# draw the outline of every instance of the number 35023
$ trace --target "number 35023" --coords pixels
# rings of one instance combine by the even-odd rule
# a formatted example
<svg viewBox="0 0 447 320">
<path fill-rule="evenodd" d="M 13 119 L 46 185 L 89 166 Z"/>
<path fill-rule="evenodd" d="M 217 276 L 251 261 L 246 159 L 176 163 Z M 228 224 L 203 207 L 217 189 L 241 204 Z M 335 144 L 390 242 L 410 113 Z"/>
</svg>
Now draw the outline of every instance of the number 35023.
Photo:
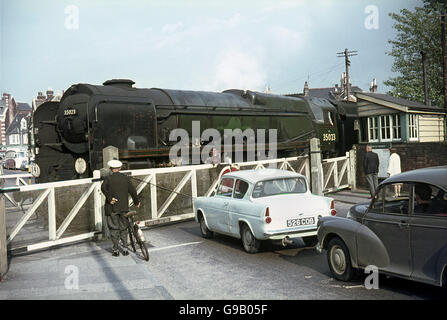
<svg viewBox="0 0 447 320">
<path fill-rule="evenodd" d="M 323 141 L 335 141 L 336 139 L 336 134 L 334 133 L 324 133 L 323 136 Z"/>
</svg>

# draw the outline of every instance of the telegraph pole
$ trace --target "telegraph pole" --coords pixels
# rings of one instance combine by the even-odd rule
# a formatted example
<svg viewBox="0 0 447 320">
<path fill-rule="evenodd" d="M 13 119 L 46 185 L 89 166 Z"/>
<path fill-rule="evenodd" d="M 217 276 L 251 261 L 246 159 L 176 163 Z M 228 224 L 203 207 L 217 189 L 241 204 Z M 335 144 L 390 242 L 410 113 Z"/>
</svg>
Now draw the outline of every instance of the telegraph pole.
<svg viewBox="0 0 447 320">
<path fill-rule="evenodd" d="M 338 57 L 344 57 L 345 59 L 346 79 L 346 91 L 345 89 L 347 100 L 349 101 L 350 94 L 349 79 L 349 70 L 350 62 L 349 57 L 357 55 L 357 51 L 348 51 L 347 47 L 343 52 L 341 52 L 337 53 Z"/>
</svg>

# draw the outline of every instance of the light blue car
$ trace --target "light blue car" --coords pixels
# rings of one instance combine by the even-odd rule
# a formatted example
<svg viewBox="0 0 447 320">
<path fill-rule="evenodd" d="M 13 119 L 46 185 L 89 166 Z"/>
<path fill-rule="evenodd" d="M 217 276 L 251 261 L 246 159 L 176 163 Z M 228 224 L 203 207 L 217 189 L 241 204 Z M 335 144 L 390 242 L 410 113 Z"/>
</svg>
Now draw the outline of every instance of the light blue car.
<svg viewBox="0 0 447 320">
<path fill-rule="evenodd" d="M 305 176 L 290 171 L 275 169 L 257 169 L 255 170 L 245 170 L 228 173 L 222 176 L 214 195 L 209 197 L 197 197 L 193 202 L 196 222 L 200 224 L 201 235 L 205 238 L 211 238 L 214 232 L 227 235 L 241 239 L 245 252 L 254 253 L 259 251 L 261 240 L 274 240 L 279 241 L 284 245 L 291 243 L 293 238 L 301 237 L 307 246 L 314 246 L 317 242 L 317 221 L 324 216 L 335 215 L 334 200 L 328 197 L 313 195 L 310 191 L 308 182 Z"/>
</svg>

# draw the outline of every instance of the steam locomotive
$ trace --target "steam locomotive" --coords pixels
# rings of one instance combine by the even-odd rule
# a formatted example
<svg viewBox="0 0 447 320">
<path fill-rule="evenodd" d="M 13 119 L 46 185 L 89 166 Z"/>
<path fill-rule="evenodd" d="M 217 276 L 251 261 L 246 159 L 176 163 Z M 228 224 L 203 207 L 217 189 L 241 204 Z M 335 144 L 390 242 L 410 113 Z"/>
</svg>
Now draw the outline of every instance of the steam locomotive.
<svg viewBox="0 0 447 320">
<path fill-rule="evenodd" d="M 105 82 L 101 85 L 81 84 L 72 85 L 64 94 L 59 102 L 46 102 L 38 107 L 33 116 L 33 128 L 35 161 L 40 170 L 39 182 L 55 181 L 89 177 L 93 171 L 103 167 L 103 149 L 111 145 L 119 148 L 119 158 L 128 169 L 147 168 L 161 165 L 169 161 L 170 148 L 178 142 L 169 140 L 169 134 L 173 129 L 182 128 L 192 136 L 192 121 L 199 121 L 201 132 L 208 128 L 214 128 L 223 134 L 225 129 L 270 129 L 277 129 L 276 148 L 278 157 L 299 155 L 307 151 L 309 138 L 320 137 L 322 153 L 326 157 L 342 154 L 354 143 L 345 137 L 352 137 L 352 133 L 353 119 L 345 106 L 336 105 L 325 99 L 275 95 L 245 90 L 230 89 L 220 93 L 199 91 L 189 91 L 153 88 L 149 89 L 135 88 L 133 81 L 125 79 L 113 79 Z M 207 141 L 200 141 L 201 148 Z M 266 150 L 270 141 L 265 141 Z"/>
</svg>

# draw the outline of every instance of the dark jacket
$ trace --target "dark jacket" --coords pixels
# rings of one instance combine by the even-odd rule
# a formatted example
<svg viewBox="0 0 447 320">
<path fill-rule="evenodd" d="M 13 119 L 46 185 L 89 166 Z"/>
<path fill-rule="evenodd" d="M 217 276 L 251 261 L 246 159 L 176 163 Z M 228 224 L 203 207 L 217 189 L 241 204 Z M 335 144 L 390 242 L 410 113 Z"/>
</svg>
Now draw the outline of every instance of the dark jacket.
<svg viewBox="0 0 447 320">
<path fill-rule="evenodd" d="M 372 152 L 367 152 L 365 157 L 363 165 L 365 174 L 378 173 L 379 163 L 379 159 L 377 154 L 371 151 Z"/>
<path fill-rule="evenodd" d="M 118 213 L 124 211 L 129 211 L 128 200 L 128 195 L 130 194 L 134 203 L 138 205 L 139 201 L 136 189 L 131 182 L 130 178 L 120 172 L 116 172 L 106 177 L 101 187 L 101 189 L 104 194 L 106 198 L 105 207 L 105 215 L 107 216 L 113 213 Z M 119 200 L 113 205 L 109 203 L 114 198 Z"/>
</svg>

